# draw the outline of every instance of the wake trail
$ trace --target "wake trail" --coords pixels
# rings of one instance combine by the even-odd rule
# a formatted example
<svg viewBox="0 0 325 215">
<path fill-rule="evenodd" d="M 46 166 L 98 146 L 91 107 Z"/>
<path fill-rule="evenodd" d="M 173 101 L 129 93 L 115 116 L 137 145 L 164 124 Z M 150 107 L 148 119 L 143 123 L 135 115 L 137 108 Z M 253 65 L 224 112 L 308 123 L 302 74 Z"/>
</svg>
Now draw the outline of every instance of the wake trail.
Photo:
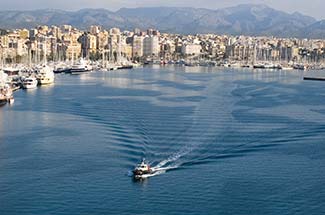
<svg viewBox="0 0 325 215">
<path fill-rule="evenodd" d="M 192 124 L 184 133 L 180 135 L 177 139 L 183 139 L 190 138 L 191 133 L 197 133 L 199 130 L 200 134 L 196 138 L 196 140 L 192 139 L 188 139 L 187 144 L 183 146 L 183 148 L 178 151 L 174 153 L 164 160 L 161 161 L 154 167 L 158 169 L 162 168 L 167 170 L 176 169 L 189 162 L 185 157 L 201 147 L 205 144 L 205 145 L 211 143 L 212 139 L 211 135 L 212 133 L 214 137 L 220 135 L 225 130 L 217 128 L 216 125 L 228 125 L 234 120 L 232 116 L 231 112 L 234 102 L 229 95 L 235 87 L 227 82 L 220 82 L 216 79 L 212 79 L 208 84 L 206 88 L 203 93 L 206 98 L 199 103 L 194 110 L 194 116 L 193 114 Z M 212 117 L 216 119 L 217 124 L 213 123 L 210 125 Z"/>
</svg>

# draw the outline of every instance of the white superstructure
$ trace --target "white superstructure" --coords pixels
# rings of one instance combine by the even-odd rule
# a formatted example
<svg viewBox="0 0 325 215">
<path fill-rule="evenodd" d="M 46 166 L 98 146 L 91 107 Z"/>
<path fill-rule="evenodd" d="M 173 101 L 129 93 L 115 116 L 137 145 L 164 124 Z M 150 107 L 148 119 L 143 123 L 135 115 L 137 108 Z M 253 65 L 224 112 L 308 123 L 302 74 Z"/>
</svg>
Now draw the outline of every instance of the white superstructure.
<svg viewBox="0 0 325 215">
<path fill-rule="evenodd" d="M 40 69 L 38 77 L 39 82 L 41 85 L 45 85 L 54 83 L 54 73 L 52 68 L 48 66 L 44 66 Z"/>
<path fill-rule="evenodd" d="M 22 83 L 23 87 L 23 88 L 28 89 L 32 89 L 37 87 L 38 82 L 36 78 L 32 77 L 27 77 L 29 78 L 25 78 Z"/>
</svg>

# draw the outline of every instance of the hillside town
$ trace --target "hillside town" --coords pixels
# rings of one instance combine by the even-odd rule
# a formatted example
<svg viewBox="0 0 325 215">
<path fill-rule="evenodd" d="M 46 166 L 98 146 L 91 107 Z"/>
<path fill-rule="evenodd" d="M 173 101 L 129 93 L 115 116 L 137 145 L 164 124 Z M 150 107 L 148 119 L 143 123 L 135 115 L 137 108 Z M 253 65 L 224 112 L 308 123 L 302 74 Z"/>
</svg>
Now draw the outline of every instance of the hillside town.
<svg viewBox="0 0 325 215">
<path fill-rule="evenodd" d="M 290 38 L 236 36 L 208 34 L 184 35 L 161 33 L 153 28 L 145 31 L 138 29 L 131 31 L 122 31 L 118 28 L 104 29 L 99 26 L 91 26 L 86 30 L 80 30 L 69 25 L 61 26 L 39 26 L 33 29 L 2 30 L 0 38 L 0 50 L 1 64 L 3 68 L 20 64 L 29 66 L 45 62 L 74 62 L 81 58 L 91 61 L 109 62 L 100 66 L 127 64 L 131 62 L 144 63 L 181 63 L 185 65 L 212 65 L 240 67 L 253 67 L 260 68 L 264 67 L 310 69 L 322 69 L 325 61 L 325 40 L 315 40 Z"/>
</svg>

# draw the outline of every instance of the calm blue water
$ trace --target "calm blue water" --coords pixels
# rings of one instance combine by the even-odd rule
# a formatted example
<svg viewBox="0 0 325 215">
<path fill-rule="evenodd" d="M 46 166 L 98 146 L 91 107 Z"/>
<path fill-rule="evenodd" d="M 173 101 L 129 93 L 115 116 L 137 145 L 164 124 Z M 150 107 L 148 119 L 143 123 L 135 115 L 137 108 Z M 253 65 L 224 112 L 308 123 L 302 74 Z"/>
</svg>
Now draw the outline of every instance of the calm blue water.
<svg viewBox="0 0 325 215">
<path fill-rule="evenodd" d="M 303 74 L 299 72 L 235 70 L 224 70 L 212 68 L 147 67 L 128 71 L 96 72 L 80 76 L 58 75 L 54 86 L 44 87 L 28 91 L 21 90 L 15 94 L 16 101 L 13 106 L 0 107 L 0 214 L 46 215 L 51 214 L 61 215 L 144 214 L 156 215 L 181 214 L 240 214 L 325 214 L 325 82 L 302 81 Z M 154 166 L 164 167 L 171 170 L 142 182 L 135 182 L 127 174 L 143 156 Z"/>
</svg>

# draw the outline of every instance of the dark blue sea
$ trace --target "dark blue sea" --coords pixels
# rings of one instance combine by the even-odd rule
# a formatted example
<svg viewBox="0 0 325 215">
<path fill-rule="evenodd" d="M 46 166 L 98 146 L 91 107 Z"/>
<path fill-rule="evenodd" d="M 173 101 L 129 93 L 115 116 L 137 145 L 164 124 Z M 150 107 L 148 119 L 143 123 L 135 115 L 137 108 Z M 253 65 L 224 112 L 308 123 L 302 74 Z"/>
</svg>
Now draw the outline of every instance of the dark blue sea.
<svg viewBox="0 0 325 215">
<path fill-rule="evenodd" d="M 154 67 L 137 68 L 139 69 L 91 73 L 78 76 L 68 75 L 57 75 L 55 85 L 26 91 L 22 90 L 15 93 L 15 104 L 0 107 L 0 215 L 101 215 L 112 214 L 127 215 L 139 214 L 144 215 L 214 215 L 219 214 L 254 215 L 285 214 L 318 215 L 325 214 L 325 82 L 303 81 L 303 71 L 239 70 L 191 67 Z M 134 181 L 129 173 L 144 156 L 152 166 L 164 169 L 160 174 L 142 181 Z"/>
</svg>

